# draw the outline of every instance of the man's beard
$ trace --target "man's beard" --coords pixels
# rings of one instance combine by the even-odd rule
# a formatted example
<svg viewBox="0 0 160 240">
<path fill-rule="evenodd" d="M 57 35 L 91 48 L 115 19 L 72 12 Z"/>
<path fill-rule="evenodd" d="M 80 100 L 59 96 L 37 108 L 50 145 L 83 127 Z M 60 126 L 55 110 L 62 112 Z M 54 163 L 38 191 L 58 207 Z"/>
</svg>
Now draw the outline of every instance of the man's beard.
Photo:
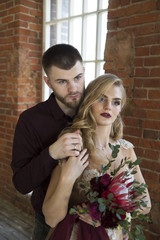
<svg viewBox="0 0 160 240">
<path fill-rule="evenodd" d="M 64 98 L 62 97 L 53 90 L 54 92 L 55 97 L 62 103 L 67 107 L 73 109 L 77 109 L 82 101 L 84 96 L 84 89 L 86 88 L 84 88 L 82 93 L 78 92 L 74 93 L 72 93 L 69 94 L 65 97 Z M 74 99 L 70 102 L 67 101 L 67 97 L 71 95 L 73 95 L 77 94 L 81 97 L 77 99 L 79 100 L 75 99 Z"/>
</svg>

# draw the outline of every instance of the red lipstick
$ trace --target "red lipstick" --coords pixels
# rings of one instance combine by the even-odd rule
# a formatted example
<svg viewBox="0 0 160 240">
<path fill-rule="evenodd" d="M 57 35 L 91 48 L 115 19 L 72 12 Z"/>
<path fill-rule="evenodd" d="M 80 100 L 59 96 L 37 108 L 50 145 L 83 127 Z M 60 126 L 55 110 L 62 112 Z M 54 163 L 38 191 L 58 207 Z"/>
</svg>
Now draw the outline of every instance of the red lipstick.
<svg viewBox="0 0 160 240">
<path fill-rule="evenodd" d="M 112 116 L 108 113 L 103 113 L 100 115 L 106 118 L 110 118 Z"/>
</svg>

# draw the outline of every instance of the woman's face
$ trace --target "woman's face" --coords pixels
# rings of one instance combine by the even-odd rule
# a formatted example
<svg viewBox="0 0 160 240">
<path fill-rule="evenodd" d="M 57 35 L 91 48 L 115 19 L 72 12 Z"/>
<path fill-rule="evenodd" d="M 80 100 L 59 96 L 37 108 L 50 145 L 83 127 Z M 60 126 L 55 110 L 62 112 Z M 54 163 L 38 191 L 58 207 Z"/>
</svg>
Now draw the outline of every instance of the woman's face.
<svg viewBox="0 0 160 240">
<path fill-rule="evenodd" d="M 113 121 L 114 122 L 121 110 L 122 93 L 120 87 L 114 85 L 112 86 L 102 94 L 92 106 L 91 108 L 92 110 L 92 114 L 94 115 L 96 122 L 98 126 L 105 126 L 112 125 Z"/>
</svg>

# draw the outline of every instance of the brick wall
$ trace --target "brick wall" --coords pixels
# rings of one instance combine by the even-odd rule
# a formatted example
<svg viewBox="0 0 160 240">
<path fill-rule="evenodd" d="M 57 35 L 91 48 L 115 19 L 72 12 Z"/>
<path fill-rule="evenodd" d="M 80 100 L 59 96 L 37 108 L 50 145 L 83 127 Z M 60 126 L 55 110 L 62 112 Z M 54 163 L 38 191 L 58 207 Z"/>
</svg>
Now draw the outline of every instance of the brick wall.
<svg viewBox="0 0 160 240">
<path fill-rule="evenodd" d="M 42 43 L 42 0 L 1 0 L 0 3 L 0 197 L 10 200 L 22 208 L 26 208 L 26 198 L 22 198 L 22 195 L 16 192 L 12 184 L 12 173 L 10 167 L 13 135 L 18 116 L 21 112 L 35 104 L 41 100 L 41 65 Z M 28 211 L 30 211 L 30 207 L 28 207 Z"/>
<path fill-rule="evenodd" d="M 129 99 L 128 107 L 124 119 L 126 125 L 125 132 L 125 138 L 134 143 L 136 152 L 142 159 L 141 165 L 145 179 L 148 184 L 152 200 L 152 207 L 151 216 L 154 223 L 149 227 L 150 231 L 147 236 L 147 239 L 158 240 L 160 235 L 159 228 L 160 221 L 159 217 L 160 207 L 160 150 L 159 141 L 160 135 L 159 131 L 160 121 L 159 109 L 160 83 L 160 5 L 159 0 L 110 0 L 108 19 L 108 33 L 105 52 L 105 68 L 106 72 L 112 72 L 123 78 Z M 20 207 L 26 209 L 26 199 L 22 195 L 15 191 L 11 179 L 12 173 L 10 167 L 12 144 L 15 126 L 20 113 L 40 101 L 41 101 L 41 62 L 42 40 L 42 0 L 1 0 L 0 3 L 0 196 L 13 202 Z M 30 211 L 29 205 L 27 210 Z"/>
<path fill-rule="evenodd" d="M 160 129 L 160 0 L 151 0 L 110 0 L 109 4 L 108 21 L 108 32 L 105 53 L 105 68 L 106 72 L 111 72 L 116 74 L 122 78 L 126 87 L 129 100 L 124 119 L 125 125 L 125 138 L 132 142 L 135 146 L 136 154 L 141 157 L 142 161 L 141 167 L 146 181 L 149 186 L 149 189 L 152 201 L 152 208 L 151 215 L 153 224 L 149 226 L 149 231 L 146 235 L 148 240 L 156 240 L 160 239 L 160 220 L 159 216 L 160 210 Z"/>
</svg>

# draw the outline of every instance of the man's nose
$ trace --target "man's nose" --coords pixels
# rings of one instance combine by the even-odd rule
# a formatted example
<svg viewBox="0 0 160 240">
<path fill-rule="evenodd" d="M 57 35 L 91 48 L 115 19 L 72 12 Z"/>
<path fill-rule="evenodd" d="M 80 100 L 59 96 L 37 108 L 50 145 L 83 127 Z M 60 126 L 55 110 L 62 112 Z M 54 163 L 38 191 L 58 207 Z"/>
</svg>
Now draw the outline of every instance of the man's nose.
<svg viewBox="0 0 160 240">
<path fill-rule="evenodd" d="M 76 92 L 77 90 L 77 84 L 73 81 L 69 83 L 68 90 L 70 92 Z"/>
</svg>

